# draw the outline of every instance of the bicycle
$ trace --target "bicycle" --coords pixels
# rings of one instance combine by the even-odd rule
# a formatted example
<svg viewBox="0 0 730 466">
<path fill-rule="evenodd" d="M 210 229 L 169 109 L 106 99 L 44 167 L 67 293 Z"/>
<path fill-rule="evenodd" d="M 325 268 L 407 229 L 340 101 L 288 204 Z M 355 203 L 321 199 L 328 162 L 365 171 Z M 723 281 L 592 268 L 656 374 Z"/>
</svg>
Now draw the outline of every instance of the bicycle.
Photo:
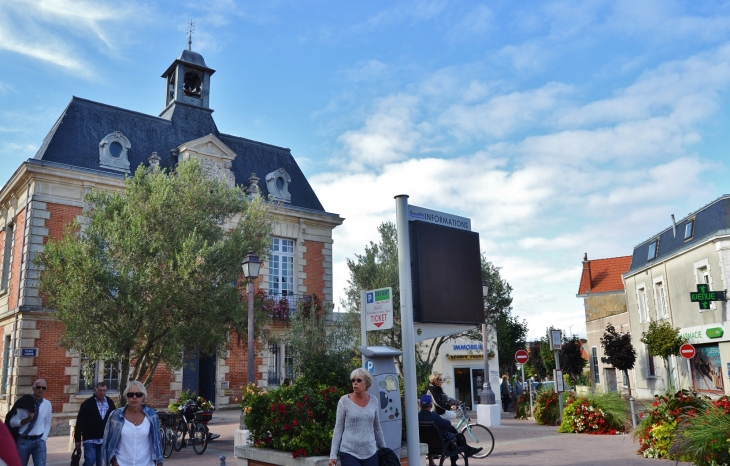
<svg viewBox="0 0 730 466">
<path fill-rule="evenodd" d="M 475 458 L 484 458 L 490 455 L 494 449 L 495 443 L 493 435 L 487 427 L 477 423 L 472 423 L 468 413 L 469 407 L 462 402 L 457 405 L 456 411 L 461 412 L 461 419 L 455 429 L 462 434 L 466 439 L 468 444 L 475 447 L 483 447 L 482 451 L 472 456 Z"/>
<path fill-rule="evenodd" d="M 175 451 L 179 451 L 189 443 L 191 444 L 196 454 L 201 455 L 207 447 L 208 441 L 208 428 L 203 422 L 203 417 L 197 413 L 198 407 L 197 403 L 193 400 L 187 400 L 179 409 L 182 416 L 177 422 L 174 433 L 173 440 L 173 447 Z M 188 442 L 184 439 L 187 434 Z"/>
<path fill-rule="evenodd" d="M 174 414 L 170 413 L 157 413 L 160 420 L 160 439 L 164 458 L 169 458 L 173 451 L 175 436 L 174 427 L 176 418 Z"/>
</svg>

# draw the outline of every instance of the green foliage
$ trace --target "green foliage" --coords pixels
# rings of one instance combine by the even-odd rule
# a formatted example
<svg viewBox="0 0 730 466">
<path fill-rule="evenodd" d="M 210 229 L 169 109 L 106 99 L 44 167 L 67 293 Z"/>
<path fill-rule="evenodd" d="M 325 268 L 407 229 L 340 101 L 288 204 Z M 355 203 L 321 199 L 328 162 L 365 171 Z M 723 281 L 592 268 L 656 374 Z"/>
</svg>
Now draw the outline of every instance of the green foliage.
<svg viewBox="0 0 730 466">
<path fill-rule="evenodd" d="M 582 373 L 588 361 L 582 357 L 582 342 L 577 336 L 573 335 L 572 338 L 568 339 L 563 342 L 560 354 L 560 362 L 562 370 L 572 379 L 572 385 L 577 385 L 577 379 Z"/>
<path fill-rule="evenodd" d="M 311 304 L 298 304 L 298 308 L 291 318 L 289 329 L 281 338 L 292 347 L 294 358 L 295 372 L 300 375 L 297 383 L 304 384 L 323 384 L 336 387 L 348 387 L 349 375 L 356 366 L 352 366 L 355 353 L 352 345 L 359 329 L 355 326 L 350 316 L 335 316 L 331 311 L 331 307 L 323 307 L 316 298 Z"/>
<path fill-rule="evenodd" d="M 199 409 L 204 410 L 211 410 L 215 408 L 213 404 L 208 400 L 201 396 L 199 396 L 194 392 L 188 389 L 182 391 L 176 400 L 168 405 L 168 410 L 171 412 L 177 412 L 181 406 L 183 406 L 187 400 L 195 400 Z"/>
<path fill-rule="evenodd" d="M 544 380 L 547 376 L 547 371 L 543 362 L 541 349 L 542 345 L 542 341 L 534 341 L 529 344 L 528 361 L 525 368 L 528 376 L 535 377 L 536 380 Z"/>
<path fill-rule="evenodd" d="M 633 370 L 636 359 L 636 352 L 631 342 L 631 336 L 629 332 L 619 334 L 616 330 L 613 325 L 609 323 L 603 336 L 600 340 L 604 353 L 609 360 L 611 365 L 620 371 Z"/>
<path fill-rule="evenodd" d="M 537 395 L 534 401 L 534 413 L 535 419 L 538 424 L 549 425 L 558 425 L 558 421 L 560 416 L 558 395 L 551 389 L 546 389 L 544 390 L 538 390 Z"/>
<path fill-rule="evenodd" d="M 665 368 L 668 368 L 668 357 L 679 355 L 680 347 L 687 342 L 686 338 L 680 336 L 680 328 L 673 328 L 668 320 L 658 321 L 650 321 L 649 329 L 643 333 L 640 341 L 646 345 L 649 356 L 660 356 L 664 361 Z M 671 376 L 667 370 L 668 386 L 671 392 L 673 385 Z"/>
<path fill-rule="evenodd" d="M 680 415 L 693 417 L 702 406 L 702 399 L 686 390 L 682 390 L 672 395 L 656 396 L 648 412 L 639 414 L 642 421 L 632 434 L 638 441 L 640 446 L 638 452 L 646 457 L 685 460 L 683 456 L 677 457 L 671 454 L 669 450 L 673 442 Z"/>
<path fill-rule="evenodd" d="M 249 203 L 243 191 L 207 177 L 196 160 L 179 163 L 174 174 L 158 169 L 148 172 L 140 165 L 133 178 L 126 178 L 124 193 L 112 193 L 94 190 L 85 197 L 84 228 L 77 221 L 69 226 L 61 239 L 49 241 L 34 263 L 43 270 L 39 281 L 40 291 L 65 328 L 62 345 L 89 358 L 120 361 L 120 391 L 124 390 L 127 380 L 141 380 L 148 386 L 158 364 L 165 363 L 169 369 L 181 367 L 186 350 L 212 355 L 224 351 L 220 343 L 226 341 L 231 328 L 245 336 L 246 320 L 238 286 L 231 286 L 239 279 L 241 258 L 250 251 L 266 259 L 271 231 L 271 218 L 266 204 L 260 199 Z M 240 215 L 243 219 L 229 229 L 221 227 Z"/>
<path fill-rule="evenodd" d="M 254 447 L 263 447 L 292 452 L 293 457 L 325 455 L 329 453 L 335 421 L 338 401 L 345 393 L 345 389 L 318 384 L 303 384 L 301 378 L 291 386 L 284 386 L 267 392 L 250 385 L 243 388 L 240 406 L 245 416 L 245 422 L 250 432 Z"/>
<path fill-rule="evenodd" d="M 552 349 L 551 344 L 547 336 L 543 336 L 540 340 L 540 354 L 542 362 L 546 372 L 546 377 L 552 377 L 553 371 L 556 368 L 554 351 Z"/>
<path fill-rule="evenodd" d="M 704 400 L 696 416 L 692 417 L 687 415 L 680 418 L 680 422 L 675 436 L 675 440 L 670 450 L 671 456 L 686 458 L 698 466 L 713 466 L 730 464 L 730 398 L 724 396 L 715 401 Z"/>
<path fill-rule="evenodd" d="M 530 410 L 530 400 L 529 393 L 526 389 L 523 394 L 519 396 L 515 405 L 515 419 L 527 420 L 531 415 Z"/>
</svg>

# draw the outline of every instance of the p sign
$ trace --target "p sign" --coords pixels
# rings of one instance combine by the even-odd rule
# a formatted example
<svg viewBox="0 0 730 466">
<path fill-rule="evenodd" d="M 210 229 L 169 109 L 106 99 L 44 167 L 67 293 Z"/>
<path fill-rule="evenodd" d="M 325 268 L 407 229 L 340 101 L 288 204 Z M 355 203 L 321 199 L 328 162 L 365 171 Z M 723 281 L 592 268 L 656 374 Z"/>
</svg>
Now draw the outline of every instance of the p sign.
<svg viewBox="0 0 730 466">
<path fill-rule="evenodd" d="M 392 289 L 391 287 L 366 291 L 365 315 L 366 329 L 368 331 L 392 329 L 393 325 L 393 312 Z"/>
<path fill-rule="evenodd" d="M 695 356 L 696 352 L 696 351 L 693 345 L 686 343 L 688 344 L 683 344 L 680 348 L 680 353 L 683 358 L 687 359 L 691 359 Z"/>
</svg>

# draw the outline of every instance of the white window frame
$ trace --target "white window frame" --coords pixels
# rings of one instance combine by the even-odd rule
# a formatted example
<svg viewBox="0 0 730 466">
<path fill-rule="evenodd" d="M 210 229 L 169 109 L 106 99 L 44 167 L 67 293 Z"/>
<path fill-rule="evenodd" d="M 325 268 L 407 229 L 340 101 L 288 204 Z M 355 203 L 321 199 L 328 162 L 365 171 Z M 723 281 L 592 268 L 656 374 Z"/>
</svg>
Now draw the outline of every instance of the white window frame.
<svg viewBox="0 0 730 466">
<path fill-rule="evenodd" d="M 294 284 L 295 276 L 294 270 L 295 264 L 295 246 L 296 241 L 292 239 L 280 238 L 275 237 L 271 240 L 268 273 L 268 290 L 269 294 L 279 296 L 289 296 L 295 294 L 295 288 Z"/>
<path fill-rule="evenodd" d="M 709 259 L 703 259 L 703 260 L 696 262 L 693 264 L 695 280 L 696 284 L 707 284 L 712 291 L 713 289 L 713 281 L 711 273 L 711 269 Z M 699 313 L 706 312 L 716 309 L 716 305 L 714 301 L 711 301 L 710 304 L 709 309 L 703 309 L 699 308 Z"/>
<path fill-rule="evenodd" d="M 92 393 L 97 383 L 102 381 L 106 383 L 108 393 L 118 393 L 118 389 L 120 382 L 119 378 L 121 373 L 119 362 L 115 363 L 111 361 L 98 360 L 94 362 L 94 379 L 91 384 L 91 388 L 87 387 L 83 389 L 81 387 L 81 382 L 83 374 L 83 361 L 88 358 L 81 357 L 79 364 L 79 374 L 78 393 Z M 110 368 L 116 364 L 116 372 L 117 388 L 113 388 L 112 378 L 104 378 L 105 371 L 108 367 Z"/>
<path fill-rule="evenodd" d="M 686 224 L 685 225 L 684 240 L 687 241 L 693 238 L 696 224 L 696 218 L 691 218 L 693 219 L 688 220 Z"/>
<path fill-rule="evenodd" d="M 669 317 L 670 310 L 666 284 L 662 275 L 659 277 L 653 279 L 653 287 L 654 301 L 657 319 L 668 319 Z"/>
<path fill-rule="evenodd" d="M 656 258 L 658 255 L 659 239 L 657 238 L 649 244 L 649 248 L 647 254 L 647 262 L 652 260 Z M 652 245 L 654 249 L 653 254 L 651 254 L 652 250 Z"/>
<path fill-rule="evenodd" d="M 640 323 L 649 322 L 651 321 L 649 310 L 647 295 L 647 291 L 646 287 L 644 283 L 641 283 L 636 286 L 637 307 L 639 314 Z"/>
</svg>

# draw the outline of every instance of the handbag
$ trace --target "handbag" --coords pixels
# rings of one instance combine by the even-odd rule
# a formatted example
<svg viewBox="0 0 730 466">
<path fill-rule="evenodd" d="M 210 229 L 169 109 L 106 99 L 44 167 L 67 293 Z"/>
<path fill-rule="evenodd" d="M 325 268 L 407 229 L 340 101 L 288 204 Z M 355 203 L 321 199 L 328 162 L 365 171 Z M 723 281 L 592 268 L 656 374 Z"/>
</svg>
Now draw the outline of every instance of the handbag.
<svg viewBox="0 0 730 466">
<path fill-rule="evenodd" d="M 397 455 L 390 449 L 385 447 L 379 449 L 377 453 L 379 466 L 400 466 L 400 461 Z"/>
<path fill-rule="evenodd" d="M 74 448 L 74 450 L 71 457 L 71 461 L 70 466 L 79 466 L 80 462 L 81 454 L 81 450 L 80 452 L 79 448 Z"/>
</svg>

